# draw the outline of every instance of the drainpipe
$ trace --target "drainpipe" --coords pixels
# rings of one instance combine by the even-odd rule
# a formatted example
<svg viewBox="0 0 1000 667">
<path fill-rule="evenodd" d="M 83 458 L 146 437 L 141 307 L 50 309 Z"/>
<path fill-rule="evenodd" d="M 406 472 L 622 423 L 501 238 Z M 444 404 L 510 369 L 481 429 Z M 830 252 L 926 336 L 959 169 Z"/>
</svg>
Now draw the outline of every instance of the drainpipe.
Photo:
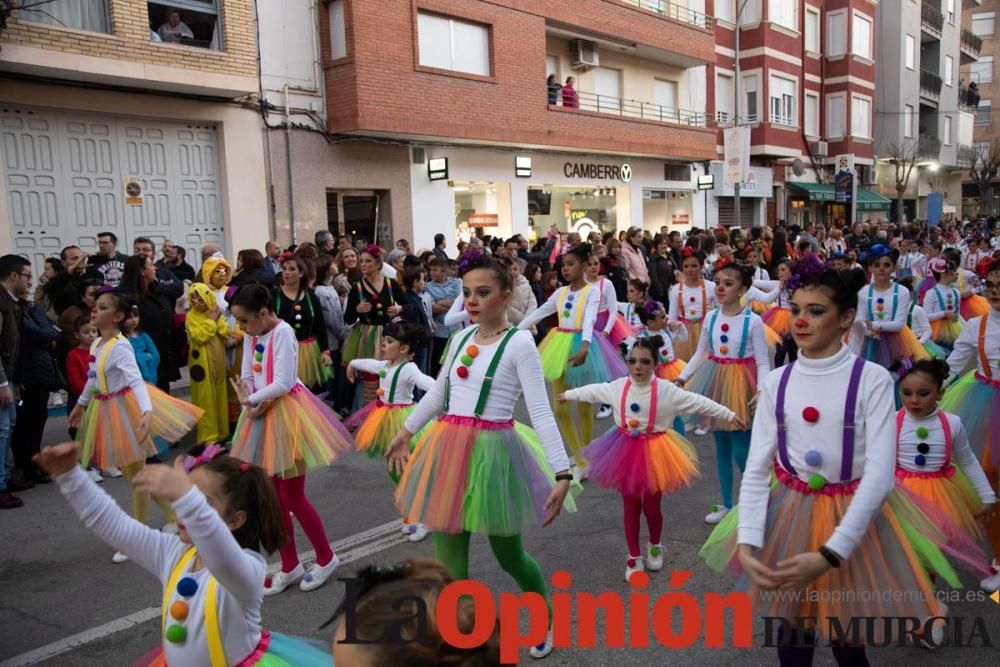
<svg viewBox="0 0 1000 667">
<path fill-rule="evenodd" d="M 297 244 L 295 219 L 294 196 L 294 188 L 293 184 L 290 141 L 291 141 L 290 110 L 288 87 L 287 82 L 284 86 L 285 110 L 286 166 L 288 188 L 290 224 L 290 236 L 292 245 Z"/>
</svg>

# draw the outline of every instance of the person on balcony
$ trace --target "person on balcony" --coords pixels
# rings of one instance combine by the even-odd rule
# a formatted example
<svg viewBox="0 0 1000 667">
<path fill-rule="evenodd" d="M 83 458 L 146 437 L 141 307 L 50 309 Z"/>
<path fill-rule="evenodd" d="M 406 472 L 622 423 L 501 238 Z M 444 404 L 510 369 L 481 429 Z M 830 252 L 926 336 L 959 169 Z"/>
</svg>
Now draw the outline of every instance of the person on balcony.
<svg viewBox="0 0 1000 667">
<path fill-rule="evenodd" d="M 974 81 L 971 81 L 966 92 L 966 101 L 968 106 L 974 107 L 978 107 L 980 96 L 978 88 L 978 84 Z"/>
<path fill-rule="evenodd" d="M 562 85 L 558 83 L 556 75 L 550 74 L 547 79 L 547 83 L 548 105 L 557 105 L 559 101 L 560 93 L 562 90 Z"/>
<path fill-rule="evenodd" d="M 176 10 L 171 10 L 168 15 L 168 22 L 160 26 L 157 32 L 163 42 L 181 43 L 185 40 L 190 40 L 194 39 L 194 35 L 191 29 L 181 21 L 180 11 Z"/>
<path fill-rule="evenodd" d="M 579 108 L 580 104 L 578 95 L 574 87 L 575 81 L 575 77 L 567 77 L 566 81 L 561 90 L 563 106 L 569 108 Z"/>
</svg>

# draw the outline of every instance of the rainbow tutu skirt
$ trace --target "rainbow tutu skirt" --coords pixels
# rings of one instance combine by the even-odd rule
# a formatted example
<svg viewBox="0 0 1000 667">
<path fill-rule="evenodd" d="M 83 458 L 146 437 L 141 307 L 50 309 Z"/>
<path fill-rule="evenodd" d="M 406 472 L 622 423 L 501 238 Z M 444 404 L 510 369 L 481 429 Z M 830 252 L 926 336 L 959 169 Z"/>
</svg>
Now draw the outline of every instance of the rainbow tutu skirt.
<svg viewBox="0 0 1000 667">
<path fill-rule="evenodd" d="M 169 443 L 177 442 L 193 428 L 204 413 L 202 409 L 167 394 L 154 386 L 147 383 L 146 387 L 153 407 L 149 436 L 141 442 L 136 438 L 136 429 L 142 417 L 137 399 L 130 388 L 109 395 L 95 394 L 87 406 L 77 433 L 77 438 L 81 445 L 81 463 L 85 465 L 92 464 L 99 468 L 124 467 L 160 453 L 153 440 Z"/>
<path fill-rule="evenodd" d="M 444 415 L 431 423 L 415 436 L 416 444 L 396 490 L 395 503 L 408 523 L 423 523 L 432 531 L 456 534 L 465 531 L 490 535 L 509 536 L 520 534 L 527 526 L 542 522 L 546 516 L 544 504 L 555 485 L 554 475 L 535 432 L 525 425 L 513 422 L 493 422 L 470 417 Z M 568 495 L 562 508 L 573 513 L 576 509 L 572 495 Z M 579 484 L 574 482 L 574 491 L 579 492 Z"/>
<path fill-rule="evenodd" d="M 672 360 L 657 366 L 656 371 L 657 377 L 672 382 L 677 379 L 686 367 L 687 363 L 678 358 Z"/>
<path fill-rule="evenodd" d="M 331 667 L 333 663 L 328 643 L 274 632 L 262 631 L 259 643 L 251 655 L 237 663 L 237 667 Z M 161 646 L 131 663 L 131 667 L 168 667 Z"/>
<path fill-rule="evenodd" d="M 941 471 L 924 473 L 910 471 L 900 468 L 896 469 L 897 486 L 907 493 L 921 498 L 942 512 L 970 538 L 975 542 L 983 538 L 983 531 L 973 515 L 982 507 L 979 496 L 964 473 L 955 466 L 951 466 Z"/>
<path fill-rule="evenodd" d="M 928 358 L 935 359 L 946 359 L 948 355 L 948 352 L 936 344 L 930 337 L 929 339 L 922 344 L 922 346 L 928 354 Z"/>
<path fill-rule="evenodd" d="M 684 386 L 686 390 L 702 395 L 730 409 L 746 424 L 752 423 L 752 415 L 749 403 L 757 392 L 756 363 L 754 358 L 724 358 L 708 355 Z M 738 430 L 732 422 L 692 414 L 688 418 L 690 426 L 700 426 L 709 430 L 725 431 Z"/>
<path fill-rule="evenodd" d="M 900 332 L 880 332 L 878 339 L 866 335 L 862 347 L 862 355 L 865 359 L 888 369 L 899 359 L 920 360 L 930 358 L 927 351 L 908 327 L 904 326 Z"/>
<path fill-rule="evenodd" d="M 784 338 L 791 335 L 791 322 L 792 318 L 790 309 L 783 307 L 775 307 L 768 310 L 761 316 L 764 323 L 774 331 L 779 337 Z"/>
<path fill-rule="evenodd" d="M 967 321 L 976 317 L 988 315 L 991 310 L 989 301 L 982 296 L 975 294 L 972 294 L 960 300 L 960 313 L 963 319 Z"/>
<path fill-rule="evenodd" d="M 947 389 L 940 406 L 942 410 L 959 416 L 968 433 L 970 444 L 974 452 L 984 460 L 988 449 L 991 461 L 1000 463 L 1000 381 L 991 380 L 975 371 L 969 371 Z"/>
<path fill-rule="evenodd" d="M 365 452 L 371 459 L 384 457 L 389 444 L 400 431 L 414 408 L 414 404 L 387 404 L 378 400 L 368 404 L 361 410 L 351 415 L 343 422 L 344 426 L 355 433 L 354 438 L 358 450 Z"/>
<path fill-rule="evenodd" d="M 674 350 L 676 357 L 686 362 L 690 360 L 696 350 L 700 338 L 702 325 L 700 320 L 691 320 L 681 319 L 680 322 L 686 328 L 688 335 L 687 340 L 683 340 L 674 339 L 673 344 Z"/>
<path fill-rule="evenodd" d="M 625 340 L 636 335 L 635 329 L 628 324 L 621 313 L 615 313 L 615 323 L 607 336 L 613 347 L 617 349 Z M 607 310 L 598 313 L 597 319 L 595 325 L 595 335 L 603 330 L 608 321 L 611 312 Z"/>
<path fill-rule="evenodd" d="M 963 328 L 962 322 L 958 320 L 954 321 L 944 318 L 931 322 L 932 335 L 932 339 L 940 345 L 951 347 L 960 334 Z"/>
<path fill-rule="evenodd" d="M 381 359 L 381 340 L 383 327 L 379 325 L 365 325 L 359 322 L 353 327 L 344 344 L 342 355 L 342 361 L 344 365 L 355 359 Z"/>
<path fill-rule="evenodd" d="M 298 342 L 298 379 L 308 388 L 323 387 L 332 379 L 332 371 L 330 367 L 323 364 L 322 354 L 318 343 L 315 338 L 310 338 Z"/>
<path fill-rule="evenodd" d="M 583 449 L 583 453 L 590 465 L 590 478 L 603 487 L 613 489 L 626 496 L 641 496 L 645 494 L 672 493 L 690 485 L 693 479 L 700 476 L 697 463 L 697 455 L 692 445 L 683 437 L 672 431 L 648 434 L 642 431 L 634 437 L 628 430 L 615 426 Z"/>
<path fill-rule="evenodd" d="M 262 416 L 252 419 L 244 412 L 239 419 L 232 440 L 231 455 L 260 467 L 271 475 L 287 478 L 299 476 L 310 470 L 328 465 L 342 455 L 353 449 L 353 440 L 347 430 L 330 408 L 301 384 L 297 384 L 288 394 L 276 400 Z"/>
<path fill-rule="evenodd" d="M 579 366 L 571 366 L 570 360 L 582 347 L 582 335 L 580 331 L 557 328 L 550 330 L 538 347 L 545 379 L 550 382 L 562 379 L 565 386 L 571 388 L 610 381 L 627 375 L 627 368 L 623 359 L 618 351 L 604 335 L 593 335 L 585 362 Z"/>
</svg>

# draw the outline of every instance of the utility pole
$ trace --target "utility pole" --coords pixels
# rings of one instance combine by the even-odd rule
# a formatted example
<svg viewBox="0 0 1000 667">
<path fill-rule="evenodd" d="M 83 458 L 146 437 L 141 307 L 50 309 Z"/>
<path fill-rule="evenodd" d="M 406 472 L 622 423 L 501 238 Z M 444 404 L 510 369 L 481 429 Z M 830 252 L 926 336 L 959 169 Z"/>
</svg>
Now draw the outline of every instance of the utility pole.
<svg viewBox="0 0 1000 667">
<path fill-rule="evenodd" d="M 741 118 L 740 111 L 740 29 L 742 12 L 749 0 L 742 0 L 742 2 L 738 2 L 736 13 L 735 38 L 734 73 L 734 127 L 739 127 Z M 741 227 L 741 207 L 740 200 L 741 182 L 737 182 L 734 186 L 734 204 L 735 222 L 737 227 Z"/>
</svg>

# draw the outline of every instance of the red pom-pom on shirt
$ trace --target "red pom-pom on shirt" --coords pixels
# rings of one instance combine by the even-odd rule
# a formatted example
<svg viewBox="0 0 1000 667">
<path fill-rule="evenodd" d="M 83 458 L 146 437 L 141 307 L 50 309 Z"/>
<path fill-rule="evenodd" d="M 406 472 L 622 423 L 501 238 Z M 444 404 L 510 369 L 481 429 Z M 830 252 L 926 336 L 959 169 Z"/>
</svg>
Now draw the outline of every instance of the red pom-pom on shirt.
<svg viewBox="0 0 1000 667">
<path fill-rule="evenodd" d="M 820 417 L 819 411 L 814 407 L 810 406 L 803 409 L 802 415 L 804 420 L 810 423 L 814 423 L 818 421 Z"/>
</svg>

